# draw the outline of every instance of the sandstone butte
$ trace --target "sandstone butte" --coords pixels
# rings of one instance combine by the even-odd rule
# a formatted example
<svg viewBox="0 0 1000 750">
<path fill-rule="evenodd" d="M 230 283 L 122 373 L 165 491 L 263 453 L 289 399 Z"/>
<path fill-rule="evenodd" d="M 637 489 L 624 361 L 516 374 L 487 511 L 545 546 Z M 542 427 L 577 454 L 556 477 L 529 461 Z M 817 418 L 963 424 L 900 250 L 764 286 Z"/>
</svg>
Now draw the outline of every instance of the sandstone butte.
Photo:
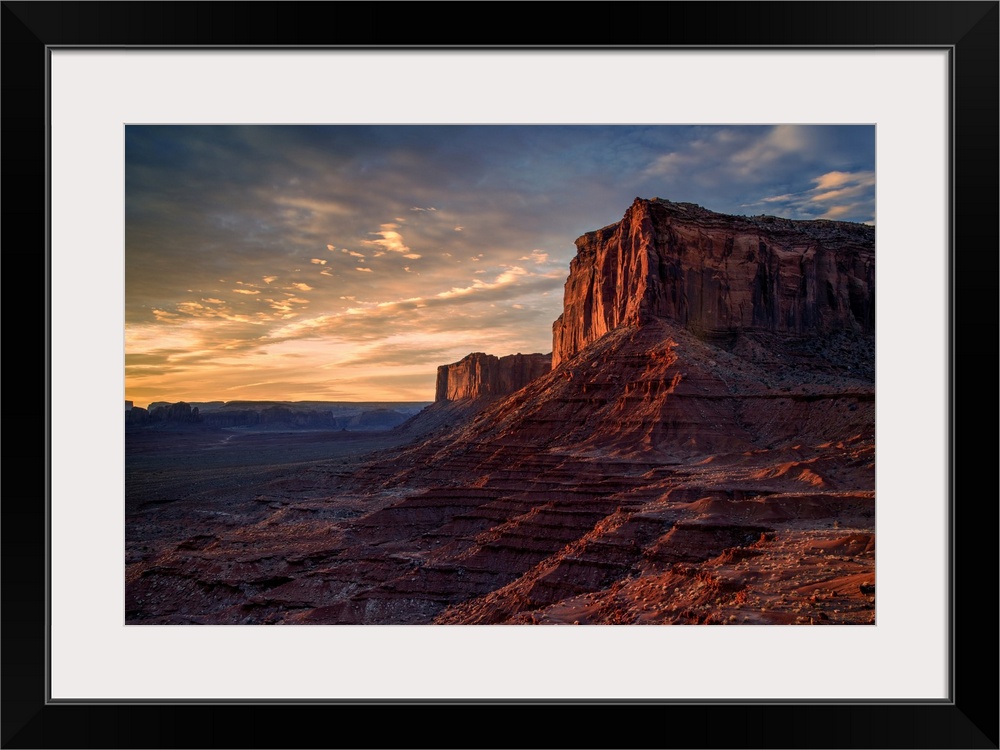
<svg viewBox="0 0 1000 750">
<path fill-rule="evenodd" d="M 408 444 L 349 468 L 322 461 L 256 488 L 254 503 L 232 497 L 226 527 L 203 526 L 189 538 L 139 553 L 127 568 L 127 617 L 130 622 L 276 623 L 741 624 L 868 624 L 875 621 L 875 228 L 851 223 L 721 215 L 687 203 L 636 199 L 620 222 L 580 237 L 566 284 L 563 313 L 554 324 L 551 370 L 535 355 L 497 359 L 478 353 L 438 371 L 438 400 L 399 429 L 414 436 Z"/>
<path fill-rule="evenodd" d="M 477 352 L 470 354 L 458 362 L 438 367 L 435 394 L 435 402 L 450 401 L 488 396 L 505 396 L 519 390 L 533 380 L 551 370 L 551 354 L 517 354 L 500 357 Z"/>
<path fill-rule="evenodd" d="M 637 198 L 620 222 L 586 234 L 576 241 L 577 256 L 572 260 L 564 297 L 564 311 L 553 325 L 553 368 L 616 327 L 638 325 L 660 316 L 680 324 L 702 337 L 727 339 L 741 331 L 763 331 L 796 335 L 839 331 L 874 333 L 875 297 L 874 227 L 833 221 L 794 221 L 773 217 L 747 218 L 717 214 L 693 204 Z"/>
</svg>

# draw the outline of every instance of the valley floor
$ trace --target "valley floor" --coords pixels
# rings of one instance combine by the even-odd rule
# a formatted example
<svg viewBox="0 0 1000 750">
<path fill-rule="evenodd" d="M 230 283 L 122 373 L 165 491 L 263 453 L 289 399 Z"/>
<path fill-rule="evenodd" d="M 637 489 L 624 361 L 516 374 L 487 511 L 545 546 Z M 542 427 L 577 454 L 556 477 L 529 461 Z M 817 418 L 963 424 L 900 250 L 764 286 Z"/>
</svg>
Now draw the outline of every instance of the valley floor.
<svg viewBox="0 0 1000 750">
<path fill-rule="evenodd" d="M 126 435 L 126 622 L 130 624 L 335 624 L 476 624 L 869 624 L 875 621 L 875 498 L 873 440 L 860 434 L 841 441 L 709 454 L 685 462 L 654 453 L 621 455 L 598 449 L 537 448 L 508 441 L 471 443 L 445 460 L 406 432 L 249 434 L 216 430 L 175 433 L 144 431 Z"/>
</svg>

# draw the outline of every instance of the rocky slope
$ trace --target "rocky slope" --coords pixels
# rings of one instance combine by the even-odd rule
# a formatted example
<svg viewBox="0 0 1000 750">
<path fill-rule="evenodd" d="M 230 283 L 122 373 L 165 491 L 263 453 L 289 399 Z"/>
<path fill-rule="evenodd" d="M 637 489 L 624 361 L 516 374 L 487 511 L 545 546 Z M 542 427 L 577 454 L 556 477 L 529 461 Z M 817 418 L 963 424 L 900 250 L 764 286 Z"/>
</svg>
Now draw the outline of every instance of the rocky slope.
<svg viewBox="0 0 1000 750">
<path fill-rule="evenodd" d="M 189 537 L 131 568 L 129 611 L 141 622 L 263 623 L 573 623 L 866 624 L 874 619 L 874 392 L 866 378 L 841 372 L 835 344 L 805 358 L 811 366 L 774 352 L 773 341 L 760 342 L 757 361 L 721 350 L 666 320 L 639 327 L 621 327 L 509 398 L 493 401 L 475 415 L 352 472 L 319 462 L 254 487 L 255 513 L 238 522 L 237 493 L 213 496 L 212 511 L 232 515 L 187 530 Z M 432 406 L 447 418 L 451 401 Z"/>
<path fill-rule="evenodd" d="M 874 333 L 874 227 L 829 221 L 794 221 L 772 217 L 745 218 L 718 214 L 689 203 L 636 199 L 620 222 L 582 236 L 576 241 L 577 251 L 565 286 L 564 311 L 553 325 L 553 367 L 574 355 L 592 341 L 620 326 L 640 324 L 653 317 L 664 317 L 682 324 L 702 336 L 726 341 L 738 332 L 756 330 L 798 335 L 834 331 Z"/>
<path fill-rule="evenodd" d="M 472 353 L 456 363 L 439 366 L 437 372 L 435 401 L 453 401 L 472 398 L 506 396 L 522 388 L 533 380 L 551 370 L 551 354 L 516 354 L 502 357 L 481 353 Z"/>
</svg>

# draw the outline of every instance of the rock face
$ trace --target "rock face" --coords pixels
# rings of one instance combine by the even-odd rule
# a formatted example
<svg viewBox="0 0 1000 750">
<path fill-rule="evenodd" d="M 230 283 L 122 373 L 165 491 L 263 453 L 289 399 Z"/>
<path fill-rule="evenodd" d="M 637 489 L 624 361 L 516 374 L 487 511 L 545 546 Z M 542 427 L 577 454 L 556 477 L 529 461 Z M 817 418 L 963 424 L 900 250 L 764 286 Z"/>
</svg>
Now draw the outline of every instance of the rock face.
<svg viewBox="0 0 1000 750">
<path fill-rule="evenodd" d="M 456 363 L 440 366 L 437 372 L 435 402 L 488 397 L 506 396 L 519 390 L 532 381 L 551 371 L 552 354 L 517 354 L 501 357 L 477 352 L 469 355 Z"/>
<path fill-rule="evenodd" d="M 621 221 L 580 237 L 565 287 L 564 312 L 553 325 L 553 368 L 576 354 L 588 344 L 620 326 L 639 325 L 654 317 L 663 317 L 683 325 L 705 339 L 725 340 L 740 331 L 762 331 L 798 335 L 846 330 L 862 333 L 875 333 L 875 276 L 874 227 L 833 221 L 795 221 L 771 217 L 741 217 L 718 214 L 689 203 L 636 199 Z"/>
</svg>

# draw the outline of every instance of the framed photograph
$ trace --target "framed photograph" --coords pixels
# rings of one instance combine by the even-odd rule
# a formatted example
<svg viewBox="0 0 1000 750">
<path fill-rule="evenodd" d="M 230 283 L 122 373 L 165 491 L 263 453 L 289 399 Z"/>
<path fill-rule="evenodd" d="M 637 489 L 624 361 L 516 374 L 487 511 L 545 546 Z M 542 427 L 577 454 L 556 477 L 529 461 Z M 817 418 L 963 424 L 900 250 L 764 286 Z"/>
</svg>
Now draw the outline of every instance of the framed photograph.
<svg viewBox="0 0 1000 750">
<path fill-rule="evenodd" d="M 646 730 L 568 722 L 528 741 L 516 722 L 500 721 L 487 742 L 507 745 L 753 747 L 997 747 L 996 640 L 976 635 L 996 587 L 995 503 L 970 481 L 996 458 L 958 424 L 996 383 L 980 386 L 956 356 L 996 339 L 998 3 L 726 4 L 707 3 L 649 4 L 653 22 L 600 46 L 568 45 L 559 37 L 503 47 L 474 41 L 436 46 L 376 38 L 378 4 L 92 4 L 4 2 L 5 198 L 7 279 L 45 279 L 43 326 L 23 326 L 8 343 L 45 367 L 26 384 L 8 385 L 7 432 L 44 448 L 44 491 L 7 492 L 4 563 L 4 698 L 3 747 L 301 746 L 319 727 L 410 707 L 426 711 L 598 706 L 641 709 Z M 201 542 L 157 517 L 140 533 L 128 506 L 121 398 L 154 407 L 191 383 L 215 383 L 193 419 L 235 420 L 211 407 L 250 373 L 261 324 L 271 337 L 256 366 L 262 377 L 238 398 L 303 402 L 319 381 L 301 375 L 331 360 L 311 359 L 320 327 L 365 344 L 338 362 L 345 377 L 318 402 L 363 401 L 379 408 L 324 418 L 323 430 L 388 419 L 387 401 L 429 402 L 436 372 L 438 401 L 469 395 L 461 358 L 467 343 L 548 352 L 517 331 L 563 312 L 552 355 L 563 363 L 603 332 L 572 331 L 569 300 L 574 239 L 637 212 L 696 215 L 702 244 L 715 241 L 706 227 L 720 212 L 766 235 L 804 219 L 874 258 L 876 280 L 833 264 L 821 301 L 750 318 L 759 328 L 817 325 L 837 311 L 873 343 L 793 354 L 765 338 L 686 369 L 740 390 L 743 364 L 771 368 L 775 402 L 815 400 L 814 379 L 780 380 L 784 355 L 825 361 L 823 375 L 853 398 L 833 420 L 842 429 L 870 413 L 875 434 L 838 448 L 842 463 L 782 463 L 816 492 L 780 497 L 815 514 L 821 485 L 855 510 L 802 529 L 813 546 L 785 550 L 838 583 L 764 593 L 782 577 L 765 578 L 732 609 L 723 595 L 673 609 L 642 604 L 653 593 L 622 579 L 632 610 L 578 589 L 503 620 L 501 600 L 525 595 L 484 587 L 482 607 L 428 609 L 418 595 L 318 608 L 287 570 L 267 570 L 262 590 L 287 587 L 249 614 L 198 587 L 163 593 L 162 558 L 143 551 L 152 538 L 192 548 Z M 480 575 L 472 554 L 399 546 L 378 538 L 412 581 L 433 570 Z M 196 352 L 208 340 L 178 337 L 180 318 L 195 326 L 224 318 L 252 332 L 210 345 L 227 350 L 223 369 L 208 370 Z M 379 719 L 379 746 L 479 744 Z M 611 160 L 635 171 L 636 203 L 605 208 Z M 227 246 L 227 223 L 258 222 L 242 241 L 287 245 L 287 268 L 262 251 Z M 762 555 L 770 528 L 754 526 L 760 541 L 713 538 L 711 555 Z M 434 323 L 435 307 L 453 322 L 466 314 L 446 302 L 469 298 L 468 338 Z M 744 286 L 752 310 L 781 286 L 757 274 Z M 339 273 L 338 299 L 309 315 L 320 282 Z M 434 202 L 445 184 L 468 185 L 461 213 Z M 260 191 L 281 189 L 283 212 L 260 220 Z M 574 7 L 581 28 L 607 28 L 607 10 Z M 691 347 L 727 335 L 714 308 Z M 403 189 L 391 194 L 363 176 L 379 162 Z M 351 162 L 350 185 L 337 183 L 320 152 Z M 152 443 L 160 478 L 186 459 Z M 515 187 L 503 179 L 519 160 L 540 167 Z M 583 206 L 598 222 L 573 233 L 567 215 Z M 416 29 L 418 9 L 401 7 L 393 26 Z M 190 283 L 186 296 L 166 298 L 159 280 Z M 333 210 L 353 229 L 338 235 L 320 216 Z M 371 386 L 381 378 L 407 390 L 403 400 Z M 387 350 L 431 370 L 392 368 Z M 711 518 L 711 495 L 683 498 Z M 365 577 L 379 561 L 358 557 L 351 568 Z M 848 466 L 875 482 L 855 492 Z M 278 351 L 293 365 L 262 375 Z M 273 228 L 287 219 L 309 246 Z M 333 9 L 342 22 L 330 31 L 319 10 Z M 261 169 L 265 154 L 281 154 L 283 167 Z M 388 310 L 394 336 L 383 335 L 377 316 Z M 379 287 L 390 261 L 401 282 Z M 650 536 L 649 553 L 678 555 Z M 591 627 L 526 627 L 529 622 L 595 625 Z M 842 583 L 852 608 L 832 604 Z M 612 459 L 594 446 L 590 467 Z M 288 398 L 259 384 L 280 380 Z M 736 439 L 723 429 L 704 444 Z M 701 587 L 712 571 L 691 569 Z M 210 715 L 209 735 L 192 722 Z M 201 263 L 211 274 L 181 274 Z M 184 245 L 200 231 L 197 254 Z"/>
</svg>

